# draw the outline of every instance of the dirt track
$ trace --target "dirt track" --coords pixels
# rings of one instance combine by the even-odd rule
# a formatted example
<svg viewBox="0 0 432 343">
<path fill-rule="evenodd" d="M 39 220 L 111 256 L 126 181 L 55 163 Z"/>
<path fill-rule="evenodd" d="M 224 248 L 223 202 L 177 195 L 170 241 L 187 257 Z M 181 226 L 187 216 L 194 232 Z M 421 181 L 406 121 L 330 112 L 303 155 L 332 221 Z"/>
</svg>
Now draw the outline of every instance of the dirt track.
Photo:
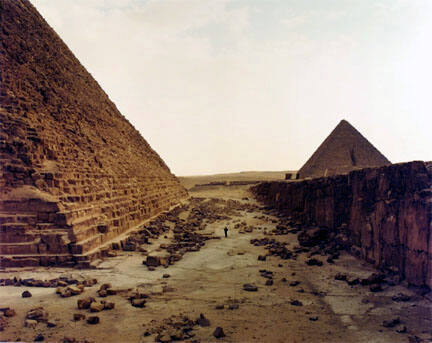
<svg viewBox="0 0 432 343">
<path fill-rule="evenodd" d="M 295 235 L 271 236 L 267 235 L 278 223 L 278 219 L 257 209 L 252 212 L 243 211 L 237 216 L 207 224 L 203 232 L 221 238 L 207 241 L 200 251 L 186 253 L 182 259 L 167 268 L 159 267 L 150 272 L 142 263 L 145 256 L 138 252 L 122 252 L 119 256 L 102 261 L 96 270 L 39 269 L 11 270 L 0 274 L 0 278 L 12 277 L 46 279 L 67 275 L 77 278 L 97 278 L 98 284 L 85 290 L 81 295 L 64 298 L 59 297 L 53 288 L 20 287 L 6 286 L 0 288 L 0 302 L 2 306 L 14 308 L 18 315 L 7 319 L 7 327 L 0 335 L 2 341 L 31 341 L 41 332 L 46 341 L 61 341 L 66 337 L 95 342 L 153 342 L 158 337 L 163 340 L 169 332 L 167 323 L 160 333 L 154 333 L 168 317 L 180 314 L 194 320 L 202 313 L 211 322 L 209 327 L 193 325 L 191 341 L 267 342 L 399 342 L 432 341 L 430 302 L 401 286 L 385 287 L 383 292 L 371 293 L 368 288 L 360 285 L 352 286 L 334 279 L 335 274 L 342 273 L 365 278 L 375 270 L 344 252 L 334 265 L 325 263 L 322 267 L 305 265 L 306 256 L 300 254 L 297 259 L 282 260 L 276 256 L 267 256 L 266 261 L 258 261 L 258 256 L 268 253 L 264 248 L 251 245 L 249 239 L 267 237 L 286 242 L 291 249 L 298 243 Z M 96 292 L 100 285 L 108 282 L 122 292 L 104 299 L 115 303 L 115 309 L 94 314 L 77 309 L 77 300 L 90 295 L 98 299 Z M 195 192 L 191 196 L 212 197 L 237 200 L 246 203 L 253 203 L 246 187 L 214 187 Z M 49 329 L 45 323 L 38 323 L 35 329 L 23 326 L 27 310 L 42 305 L 49 314 L 49 319 L 57 326 Z M 127 297 L 128 290 L 137 288 L 149 296 L 145 308 L 132 307 Z M 100 316 L 100 323 L 92 326 L 84 321 L 72 321 L 74 313 Z M 161 252 L 159 246 L 168 240 L 162 237 L 148 245 L 149 254 Z M 411 295 L 409 302 L 392 302 L 392 296 L 401 292 Z M 233 226 L 242 221 L 254 228 L 252 232 L 241 233 Z M 392 328 L 384 328 L 381 323 L 399 316 L 402 323 Z M 260 275 L 260 270 L 273 271 L 273 285 L 264 285 L 268 279 Z M 217 326 L 223 327 L 226 337 L 217 339 L 212 335 Z M 255 293 L 242 290 L 244 283 L 254 284 L 259 288 Z M 21 293 L 27 289 L 34 295 L 30 298 L 21 298 Z M 224 238 L 224 226 L 229 226 L 228 238 Z M 224 309 L 216 309 L 216 305 L 224 305 Z M 395 330 L 403 331 L 405 325 L 407 333 L 399 333 Z"/>
</svg>

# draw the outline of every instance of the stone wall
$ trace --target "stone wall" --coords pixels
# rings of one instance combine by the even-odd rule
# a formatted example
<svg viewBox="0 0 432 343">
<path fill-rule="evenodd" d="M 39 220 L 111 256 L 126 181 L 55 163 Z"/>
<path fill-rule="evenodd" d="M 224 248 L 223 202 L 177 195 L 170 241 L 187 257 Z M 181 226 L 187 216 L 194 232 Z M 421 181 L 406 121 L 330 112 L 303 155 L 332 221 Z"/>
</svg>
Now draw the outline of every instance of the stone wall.
<svg viewBox="0 0 432 343">
<path fill-rule="evenodd" d="M 362 258 L 378 267 L 384 267 L 397 270 L 401 276 L 414 285 L 426 285 L 432 287 L 432 164 L 416 161 L 377 168 L 364 169 L 337 176 L 300 181 L 265 182 L 251 188 L 258 199 L 286 214 L 305 225 L 316 225 L 349 232 L 350 239 Z"/>
<path fill-rule="evenodd" d="M 187 193 L 163 161 L 133 126 L 122 115 L 97 83 L 35 9 L 27 0 L 0 0 L 0 259 L 0 266 L 43 265 L 85 265 L 99 254 L 102 247 L 112 240 L 186 197 Z M 154 115 L 143 113 L 147 120 L 158 120 Z"/>
</svg>

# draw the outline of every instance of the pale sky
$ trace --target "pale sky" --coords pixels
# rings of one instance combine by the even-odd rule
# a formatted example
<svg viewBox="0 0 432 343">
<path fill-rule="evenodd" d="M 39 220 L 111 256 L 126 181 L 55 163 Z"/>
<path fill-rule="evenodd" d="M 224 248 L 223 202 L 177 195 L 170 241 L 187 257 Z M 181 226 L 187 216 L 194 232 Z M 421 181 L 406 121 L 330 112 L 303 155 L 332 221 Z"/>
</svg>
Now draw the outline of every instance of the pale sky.
<svg viewBox="0 0 432 343">
<path fill-rule="evenodd" d="M 32 2 L 128 119 L 159 154 L 176 175 L 186 175 L 253 170 L 288 170 L 300 168 L 340 120 L 345 118 L 391 161 L 432 160 L 432 0 L 32 0 Z"/>
</svg>

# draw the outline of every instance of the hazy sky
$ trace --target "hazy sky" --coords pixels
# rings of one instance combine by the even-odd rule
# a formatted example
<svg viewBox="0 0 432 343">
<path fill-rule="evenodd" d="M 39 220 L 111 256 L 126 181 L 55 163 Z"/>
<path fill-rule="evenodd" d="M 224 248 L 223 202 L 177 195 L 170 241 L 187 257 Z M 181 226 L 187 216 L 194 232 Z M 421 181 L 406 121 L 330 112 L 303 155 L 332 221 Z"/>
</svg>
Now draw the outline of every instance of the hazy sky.
<svg viewBox="0 0 432 343">
<path fill-rule="evenodd" d="M 161 156 L 176 175 L 184 175 L 251 170 L 287 170 L 300 168 L 322 141 L 344 117 L 393 162 L 402 162 L 417 159 L 432 160 L 432 0 L 100 0 L 32 0 L 33 3 L 107 93 L 121 111 Z"/>
</svg>

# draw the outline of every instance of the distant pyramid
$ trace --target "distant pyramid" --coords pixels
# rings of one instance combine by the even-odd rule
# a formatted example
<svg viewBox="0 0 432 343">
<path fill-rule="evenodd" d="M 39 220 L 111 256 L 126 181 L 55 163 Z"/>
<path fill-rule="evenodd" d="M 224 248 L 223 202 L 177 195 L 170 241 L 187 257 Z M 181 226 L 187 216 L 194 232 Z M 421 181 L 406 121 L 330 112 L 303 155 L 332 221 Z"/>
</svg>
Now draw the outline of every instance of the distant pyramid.
<svg viewBox="0 0 432 343">
<path fill-rule="evenodd" d="M 360 169 L 370 167 L 377 167 L 391 164 L 391 162 L 384 156 L 364 137 L 349 123 L 345 120 L 342 120 L 303 166 L 299 171 L 299 178 L 316 177 L 321 177 L 345 173 L 356 169 Z"/>
</svg>

